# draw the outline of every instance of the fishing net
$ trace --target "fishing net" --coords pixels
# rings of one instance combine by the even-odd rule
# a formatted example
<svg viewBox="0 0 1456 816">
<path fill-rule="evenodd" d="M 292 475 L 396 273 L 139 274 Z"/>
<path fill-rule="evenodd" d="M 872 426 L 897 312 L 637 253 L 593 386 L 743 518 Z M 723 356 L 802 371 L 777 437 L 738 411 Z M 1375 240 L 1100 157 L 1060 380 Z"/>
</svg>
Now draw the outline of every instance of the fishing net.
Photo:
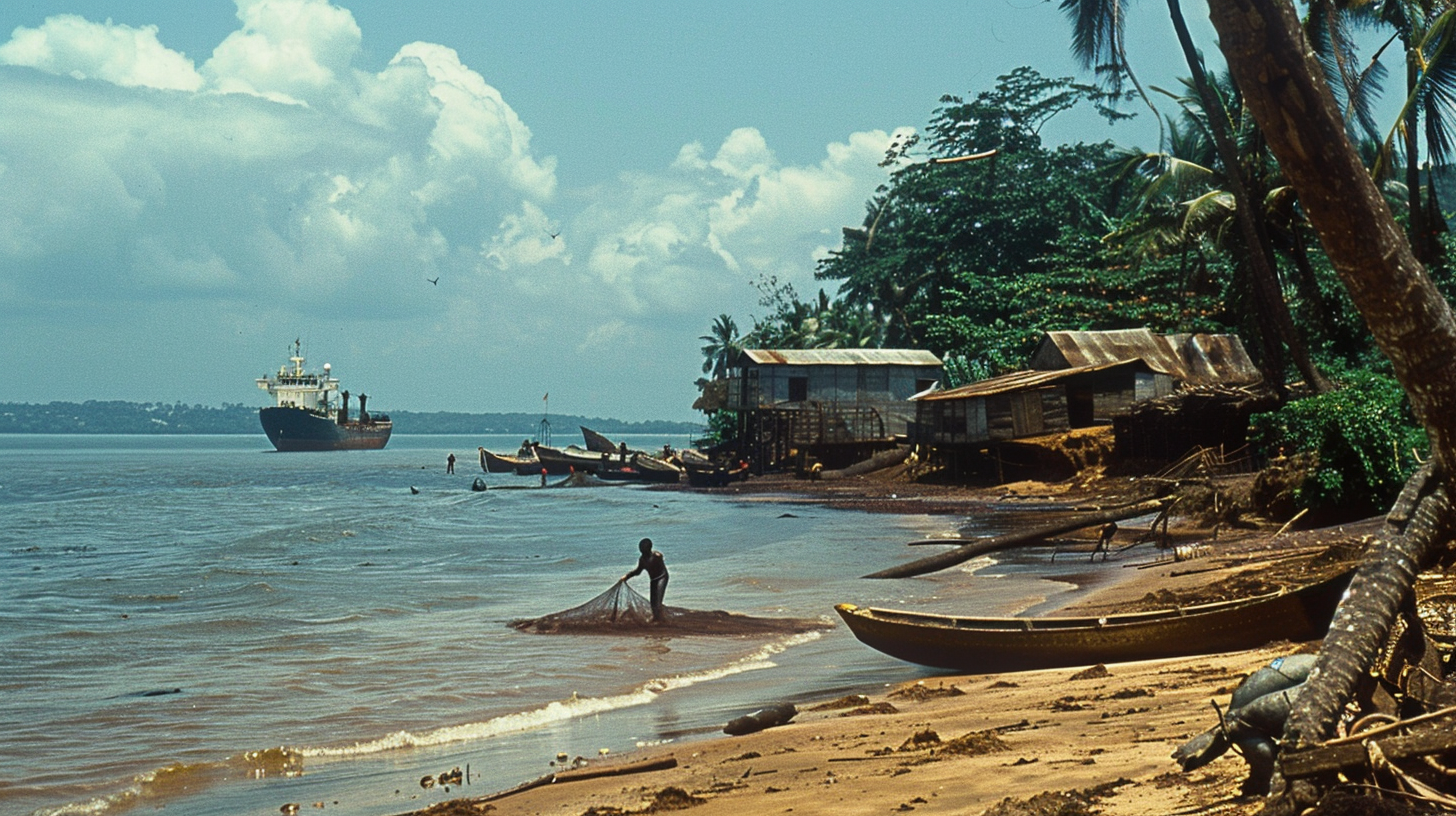
<svg viewBox="0 0 1456 816">
<path fill-rule="evenodd" d="M 740 635 L 796 633 L 828 628 L 831 624 L 824 619 L 777 618 L 756 617 L 720 611 L 706 611 L 663 606 L 663 621 L 654 622 L 649 600 L 634 590 L 624 581 L 618 581 L 611 588 L 585 603 L 573 608 L 536 618 L 511 621 L 510 626 L 521 631 L 538 634 L 617 634 L 621 635 L 660 634 L 736 636 Z"/>
</svg>

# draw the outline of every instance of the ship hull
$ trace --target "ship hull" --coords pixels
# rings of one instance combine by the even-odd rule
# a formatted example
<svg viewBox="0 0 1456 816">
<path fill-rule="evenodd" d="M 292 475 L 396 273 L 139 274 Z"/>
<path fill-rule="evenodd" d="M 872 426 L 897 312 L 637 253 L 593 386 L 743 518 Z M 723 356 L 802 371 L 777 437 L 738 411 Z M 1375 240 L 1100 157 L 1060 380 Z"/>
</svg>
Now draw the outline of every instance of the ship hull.
<svg viewBox="0 0 1456 816">
<path fill-rule="evenodd" d="M 311 451 L 360 450 L 383 449 L 392 433 L 392 421 L 384 421 L 364 423 L 352 422 L 342 424 L 300 408 L 284 407 L 273 407 L 260 409 L 260 422 L 271 443 L 281 452 Z"/>
</svg>

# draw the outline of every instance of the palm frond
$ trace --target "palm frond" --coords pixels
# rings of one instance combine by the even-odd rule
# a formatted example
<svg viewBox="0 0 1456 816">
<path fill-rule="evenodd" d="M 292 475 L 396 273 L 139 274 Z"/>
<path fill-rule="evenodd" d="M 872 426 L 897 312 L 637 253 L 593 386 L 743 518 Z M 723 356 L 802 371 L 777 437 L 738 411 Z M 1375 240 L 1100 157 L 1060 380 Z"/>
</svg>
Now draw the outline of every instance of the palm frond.
<svg viewBox="0 0 1456 816">
<path fill-rule="evenodd" d="M 1229 221 L 1229 216 L 1235 211 L 1235 200 L 1231 193 L 1221 190 L 1214 190 L 1184 203 L 1185 213 L 1183 224 L 1184 231 L 1190 235 L 1209 233 Z"/>
</svg>

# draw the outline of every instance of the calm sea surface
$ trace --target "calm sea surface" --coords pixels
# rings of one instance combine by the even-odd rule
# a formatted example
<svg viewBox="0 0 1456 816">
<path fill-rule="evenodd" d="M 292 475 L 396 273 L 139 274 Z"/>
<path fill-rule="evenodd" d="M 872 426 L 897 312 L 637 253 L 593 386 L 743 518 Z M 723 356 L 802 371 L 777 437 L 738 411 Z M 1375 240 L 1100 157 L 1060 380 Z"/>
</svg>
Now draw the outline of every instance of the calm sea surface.
<svg viewBox="0 0 1456 816">
<path fill-rule="evenodd" d="M 963 569 L 908 581 L 864 581 L 856 576 L 927 553 L 904 542 L 955 530 L 961 518 L 880 515 L 632 486 L 471 491 L 477 445 L 513 452 L 518 437 L 396 436 L 384 451 L 277 454 L 262 436 L 0 436 L 0 814 L 141 813 L 162 808 L 195 816 L 276 813 L 284 803 L 321 804 L 338 816 L 394 814 L 460 795 L 482 795 L 543 775 L 558 752 L 589 757 L 716 734 L 724 721 L 766 703 L 866 691 L 928 674 L 865 648 L 831 618 L 837 601 L 994 615 L 1061 603 L 1079 579 L 1080 560 L 974 561 Z M 607 589 L 636 562 L 636 541 L 651 536 L 672 570 L 669 605 L 773 616 L 824 617 L 824 632 L 766 639 L 543 636 L 516 632 L 506 622 L 574 607 Z M 422 790 L 419 779 L 457 766 L 471 770 L 469 786 Z M 628 438 L 634 448 L 686 443 L 683 439 Z M 491 488 L 534 481 L 490 473 Z M 450 451 L 458 457 L 456 476 L 443 472 Z"/>
</svg>

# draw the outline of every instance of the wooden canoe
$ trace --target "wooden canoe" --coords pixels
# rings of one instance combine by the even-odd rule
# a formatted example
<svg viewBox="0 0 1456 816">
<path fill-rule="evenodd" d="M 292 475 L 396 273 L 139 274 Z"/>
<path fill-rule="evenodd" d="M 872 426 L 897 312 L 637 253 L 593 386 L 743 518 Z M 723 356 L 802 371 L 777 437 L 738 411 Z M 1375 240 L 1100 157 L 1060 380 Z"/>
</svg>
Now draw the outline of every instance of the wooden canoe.
<svg viewBox="0 0 1456 816">
<path fill-rule="evenodd" d="M 733 481 L 747 478 L 747 464 L 742 462 L 730 467 L 717 464 L 699 450 L 685 449 L 678 454 L 690 485 L 696 487 L 722 487 Z"/>
<path fill-rule="evenodd" d="M 584 426 L 579 426 L 582 433 L 587 450 L 593 452 L 615 454 L 619 452 L 619 447 L 605 436 Z"/>
<path fill-rule="evenodd" d="M 610 465 L 598 471 L 597 475 L 603 479 L 634 480 L 661 483 L 676 483 L 681 480 L 682 470 L 672 463 L 643 453 L 635 453 L 625 464 L 613 459 Z"/>
<path fill-rule="evenodd" d="M 1093 617 L 975 618 L 869 608 L 840 603 L 836 609 L 854 635 L 865 644 L 892 657 L 930 667 L 970 673 L 997 673 L 1209 654 L 1253 649 L 1275 640 L 1306 641 L 1323 637 L 1354 572 L 1347 572 L 1318 583 L 1250 598 L 1163 610 Z"/>
<path fill-rule="evenodd" d="M 539 474 L 541 465 L 534 456 L 528 457 L 516 455 L 497 454 L 481 447 L 480 454 L 483 468 L 486 472 L 495 473 L 515 473 L 519 475 L 534 475 Z"/>
<path fill-rule="evenodd" d="M 549 474 L 557 475 L 574 472 L 595 473 L 613 458 L 610 454 L 594 453 L 572 445 L 560 449 L 538 444 L 535 449 L 541 467 L 545 467 Z"/>
</svg>

